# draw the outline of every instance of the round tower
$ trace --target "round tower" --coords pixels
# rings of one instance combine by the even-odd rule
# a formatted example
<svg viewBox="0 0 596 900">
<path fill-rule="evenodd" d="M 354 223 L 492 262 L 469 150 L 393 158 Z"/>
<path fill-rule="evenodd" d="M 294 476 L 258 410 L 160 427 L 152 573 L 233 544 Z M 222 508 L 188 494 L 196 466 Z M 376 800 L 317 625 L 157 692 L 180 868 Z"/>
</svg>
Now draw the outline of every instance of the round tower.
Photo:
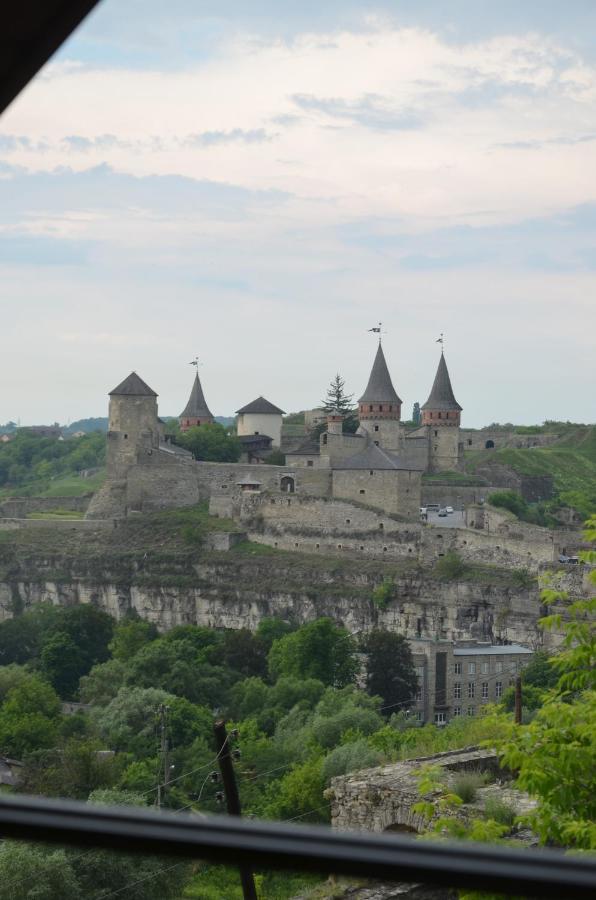
<svg viewBox="0 0 596 900">
<path fill-rule="evenodd" d="M 159 445 L 160 431 L 157 406 L 157 394 L 133 371 L 125 380 L 110 392 L 107 459 L 108 468 L 135 463 L 141 450 L 151 450 Z"/>
<path fill-rule="evenodd" d="M 359 399 L 359 419 L 361 428 L 367 432 L 374 443 L 385 449 L 396 451 L 400 445 L 400 430 L 401 408 L 402 402 L 393 386 L 383 351 L 380 341 L 367 386 L 364 393 Z"/>
<path fill-rule="evenodd" d="M 429 439 L 429 469 L 433 472 L 456 470 L 459 466 L 459 430 L 462 408 L 455 399 L 443 351 L 442 352 L 431 392 L 425 404 L 421 407 L 422 417 L 422 425 L 428 427 Z"/>
</svg>

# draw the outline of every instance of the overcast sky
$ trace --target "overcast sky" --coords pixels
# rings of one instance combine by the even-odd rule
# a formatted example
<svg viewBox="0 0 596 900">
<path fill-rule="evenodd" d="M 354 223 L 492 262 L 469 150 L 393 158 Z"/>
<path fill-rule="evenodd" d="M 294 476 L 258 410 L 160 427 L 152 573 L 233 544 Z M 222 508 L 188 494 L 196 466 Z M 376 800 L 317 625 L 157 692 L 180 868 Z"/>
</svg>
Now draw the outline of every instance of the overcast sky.
<svg viewBox="0 0 596 900">
<path fill-rule="evenodd" d="M 0 290 L 2 317 L 0 422 L 13 419 L 29 424 L 107 414 L 107 393 L 134 368 L 158 393 L 161 413 L 179 414 L 193 382 L 189 361 L 199 354 L 204 391 L 213 413 L 226 416 L 261 394 L 288 411 L 315 406 L 338 370 L 357 397 L 365 388 L 377 341 L 367 329 L 383 321 L 385 354 L 406 415 L 428 396 L 438 360 L 437 337 L 444 331 L 446 356 L 465 425 L 476 427 L 495 421 L 540 422 L 547 418 L 594 422 L 596 236 L 596 4 L 591 0 L 399 1 L 371 4 L 358 0 L 252 0 L 105 0 L 0 120 Z"/>
</svg>

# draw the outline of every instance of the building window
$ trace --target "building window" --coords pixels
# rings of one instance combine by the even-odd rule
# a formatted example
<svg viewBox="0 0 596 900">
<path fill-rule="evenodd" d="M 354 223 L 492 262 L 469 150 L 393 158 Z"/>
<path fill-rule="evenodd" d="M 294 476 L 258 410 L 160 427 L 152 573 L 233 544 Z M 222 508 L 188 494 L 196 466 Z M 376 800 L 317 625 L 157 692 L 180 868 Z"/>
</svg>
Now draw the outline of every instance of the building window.
<svg viewBox="0 0 596 900">
<path fill-rule="evenodd" d="M 374 470 L 369 470 L 369 475 L 372 476 L 374 475 Z"/>
<path fill-rule="evenodd" d="M 461 715 L 461 707 L 457 706 L 453 708 L 453 716 L 456 717 L 460 717 Z"/>
<path fill-rule="evenodd" d="M 384 525 L 381 521 L 381 523 L 379 523 L 379 530 L 384 530 Z"/>
<path fill-rule="evenodd" d="M 461 699 L 462 694 L 461 693 L 461 683 L 454 683 L 454 699 Z"/>
<path fill-rule="evenodd" d="M 468 446 L 471 446 L 472 444 L 472 440 L 470 439 L 468 439 Z"/>
<path fill-rule="evenodd" d="M 373 410 L 373 405 L 371 405 L 373 404 L 369 405 L 369 411 L 372 412 Z"/>
<path fill-rule="evenodd" d="M 351 524 L 351 520 L 349 518 L 345 520 L 346 524 Z"/>
<path fill-rule="evenodd" d="M 488 682 L 483 682 L 482 685 L 482 700 L 484 701 L 488 700 L 489 696 L 489 687 Z"/>
<path fill-rule="evenodd" d="M 463 674 L 462 673 L 462 666 L 461 662 L 455 662 L 454 667 L 454 674 L 459 675 Z"/>
<path fill-rule="evenodd" d="M 484 674 L 488 674 L 489 672 L 489 663 L 487 662 L 482 662 L 481 665 L 481 673 Z"/>
<path fill-rule="evenodd" d="M 375 446 L 379 447 L 377 446 L 379 446 L 379 441 L 374 441 Z"/>
<path fill-rule="evenodd" d="M 392 411 L 392 406 L 390 403 L 389 407 L 389 411 Z"/>
<path fill-rule="evenodd" d="M 314 463 L 313 464 L 313 460 L 308 460 L 307 462 L 307 466 L 309 467 L 313 467 Z"/>
<path fill-rule="evenodd" d="M 438 712 L 434 714 L 434 721 L 436 725 L 442 725 L 446 724 L 446 716 L 445 712 Z"/>
<path fill-rule="evenodd" d="M 468 707 L 467 710 L 467 714 L 469 717 L 473 717 L 475 714 L 475 708 L 473 707 Z"/>
<path fill-rule="evenodd" d="M 128 439 L 128 434 L 125 433 L 124 435 L 124 439 Z"/>
<path fill-rule="evenodd" d="M 503 671 L 503 662 L 501 661 L 497 661 L 495 665 L 495 672 L 500 675 Z"/>
<path fill-rule="evenodd" d="M 377 425 L 374 426 L 374 431 L 377 432 L 379 431 L 379 426 Z"/>
<path fill-rule="evenodd" d="M 365 494 L 365 490 L 364 489 L 360 489 L 359 492 L 361 495 Z"/>
<path fill-rule="evenodd" d="M 422 700 L 422 689 L 423 688 L 419 687 L 416 689 L 416 693 L 415 698 L 416 702 L 421 702 Z"/>
<path fill-rule="evenodd" d="M 419 710 L 414 713 L 414 717 L 418 722 L 422 722 L 423 720 L 423 715 L 421 710 Z"/>
<path fill-rule="evenodd" d="M 475 674 L 476 672 L 476 663 L 471 661 L 468 665 L 468 674 Z"/>
<path fill-rule="evenodd" d="M 442 413 L 440 412 L 438 412 L 438 418 L 441 419 L 442 417 Z"/>
<path fill-rule="evenodd" d="M 383 411 L 383 406 L 381 405 L 379 405 L 379 411 Z"/>
<path fill-rule="evenodd" d="M 435 429 L 434 434 L 435 437 L 438 436 L 438 431 L 436 430 Z"/>
<path fill-rule="evenodd" d="M 502 682 L 499 681 L 495 683 L 495 697 L 497 698 L 501 698 L 502 696 L 503 690 L 503 686 Z"/>
<path fill-rule="evenodd" d="M 468 682 L 468 698 L 472 700 L 475 696 L 475 683 L 473 682 Z"/>
</svg>

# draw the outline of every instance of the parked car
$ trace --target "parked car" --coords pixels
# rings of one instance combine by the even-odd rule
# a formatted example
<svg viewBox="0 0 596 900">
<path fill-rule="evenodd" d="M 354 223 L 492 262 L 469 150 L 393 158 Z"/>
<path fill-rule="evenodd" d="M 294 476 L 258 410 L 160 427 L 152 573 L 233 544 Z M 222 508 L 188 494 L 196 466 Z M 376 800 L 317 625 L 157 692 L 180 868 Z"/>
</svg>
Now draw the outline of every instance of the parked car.
<svg viewBox="0 0 596 900">
<path fill-rule="evenodd" d="M 452 506 L 448 505 L 445 508 L 446 512 L 449 514 L 450 514 L 454 513 L 454 509 Z"/>
<path fill-rule="evenodd" d="M 581 562 L 579 556 L 568 556 L 564 554 L 560 554 L 558 562 L 565 564 L 577 565 Z"/>
<path fill-rule="evenodd" d="M 426 508 L 427 512 L 439 512 L 440 508 L 439 504 L 427 504 Z"/>
<path fill-rule="evenodd" d="M 438 516 L 441 517 L 446 517 L 448 516 L 448 512 L 446 508 L 441 508 L 440 510 L 439 508 Z"/>
</svg>

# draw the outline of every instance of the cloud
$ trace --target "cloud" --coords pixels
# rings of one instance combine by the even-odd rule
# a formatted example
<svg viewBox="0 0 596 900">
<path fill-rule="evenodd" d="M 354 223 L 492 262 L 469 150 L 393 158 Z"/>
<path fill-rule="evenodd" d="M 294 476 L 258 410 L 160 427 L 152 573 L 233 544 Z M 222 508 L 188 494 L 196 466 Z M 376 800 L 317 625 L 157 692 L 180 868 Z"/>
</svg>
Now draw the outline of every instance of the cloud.
<svg viewBox="0 0 596 900">
<path fill-rule="evenodd" d="M 182 140 L 183 144 L 191 146 L 202 146 L 207 147 L 233 143 L 244 143 L 249 144 L 271 142 L 277 135 L 269 133 L 263 128 L 251 129 L 246 130 L 238 128 L 229 130 L 209 131 L 191 134 Z"/>
<path fill-rule="evenodd" d="M 388 98 L 370 94 L 352 101 L 339 98 L 322 98 L 307 94 L 293 94 L 291 99 L 300 109 L 306 112 L 318 112 L 332 119 L 338 119 L 376 130 L 393 130 L 414 129 L 422 127 L 425 123 L 420 113 L 410 109 L 392 109 Z"/>
<path fill-rule="evenodd" d="M 48 172 L 28 172 L 18 168 L 7 168 L 5 177 L 0 178 L 0 222 L 10 223 L 29 221 L 51 214 L 63 213 L 69 215 L 93 211 L 121 215 L 124 210 L 135 211 L 140 215 L 145 211 L 161 218 L 174 215 L 183 216 L 193 215 L 214 220 L 233 220 L 245 217 L 251 208 L 265 208 L 285 203 L 288 196 L 285 192 L 272 190 L 251 190 L 233 185 L 175 175 L 136 176 L 116 171 L 106 164 L 79 171 L 64 167 Z"/>
</svg>

